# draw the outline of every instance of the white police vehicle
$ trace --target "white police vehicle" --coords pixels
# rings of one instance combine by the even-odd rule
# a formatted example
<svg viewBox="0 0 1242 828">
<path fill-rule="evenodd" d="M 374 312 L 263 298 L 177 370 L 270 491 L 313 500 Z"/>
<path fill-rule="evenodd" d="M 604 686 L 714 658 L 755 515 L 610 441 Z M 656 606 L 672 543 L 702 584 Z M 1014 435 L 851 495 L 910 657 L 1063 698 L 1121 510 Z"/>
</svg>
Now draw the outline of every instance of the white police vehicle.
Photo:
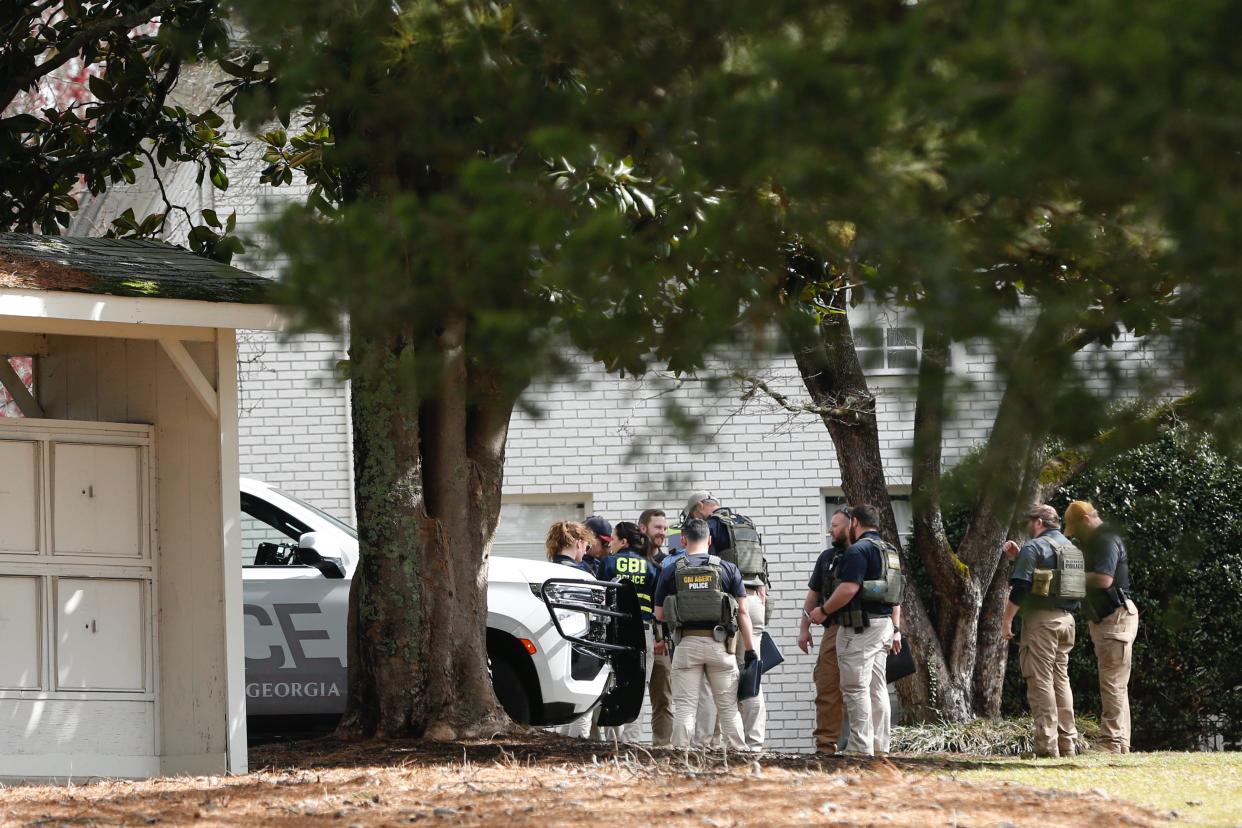
<svg viewBox="0 0 1242 828">
<path fill-rule="evenodd" d="M 241 497 L 247 706 L 250 717 L 339 716 L 344 710 L 347 690 L 346 643 L 348 593 L 359 555 L 356 530 L 316 508 L 259 480 L 241 479 Z M 510 717 L 523 724 L 552 725 L 568 722 L 599 704 L 605 725 L 634 721 L 641 706 L 643 690 L 642 631 L 636 598 L 630 586 L 593 581 L 587 573 L 550 563 L 495 557 L 490 560 L 487 599 L 487 645 L 495 692 Z"/>
</svg>

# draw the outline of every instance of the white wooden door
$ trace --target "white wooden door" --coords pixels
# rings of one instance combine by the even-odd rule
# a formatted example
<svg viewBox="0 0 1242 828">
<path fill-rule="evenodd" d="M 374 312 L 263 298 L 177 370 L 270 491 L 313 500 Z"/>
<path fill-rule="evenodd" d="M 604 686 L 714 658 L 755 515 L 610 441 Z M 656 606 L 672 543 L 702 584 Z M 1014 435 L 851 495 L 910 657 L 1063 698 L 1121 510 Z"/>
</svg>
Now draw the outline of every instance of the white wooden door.
<svg viewBox="0 0 1242 828">
<path fill-rule="evenodd" d="M 141 455 L 139 447 L 129 446 L 55 443 L 53 447 L 53 528 L 54 552 L 59 555 L 75 554 L 120 557 L 140 557 L 144 551 L 142 541 L 142 514 Z"/>
<path fill-rule="evenodd" d="M 0 690 L 21 690 L 38 689 L 41 685 L 41 622 L 40 579 L 33 576 L 0 576 L 0 678 Z"/>
<path fill-rule="evenodd" d="M 39 443 L 32 441 L 0 440 L 0 553 L 35 554 L 39 553 Z"/>
<path fill-rule="evenodd" d="M 57 685 L 59 689 L 141 691 L 145 689 L 145 661 L 146 642 L 149 637 L 144 620 L 146 616 L 144 581 L 135 579 L 75 578 L 58 578 L 56 584 L 57 622 Z"/>
</svg>

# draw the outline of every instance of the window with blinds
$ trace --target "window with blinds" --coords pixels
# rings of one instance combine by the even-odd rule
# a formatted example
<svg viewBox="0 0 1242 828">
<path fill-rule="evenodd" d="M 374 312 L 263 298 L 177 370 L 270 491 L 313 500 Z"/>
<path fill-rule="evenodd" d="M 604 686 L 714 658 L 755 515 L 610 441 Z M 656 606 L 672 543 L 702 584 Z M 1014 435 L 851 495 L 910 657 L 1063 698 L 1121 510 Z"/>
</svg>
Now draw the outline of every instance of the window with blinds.
<svg viewBox="0 0 1242 828">
<path fill-rule="evenodd" d="M 549 527 L 555 522 L 563 520 L 582 521 L 588 516 L 588 502 L 579 495 L 549 495 L 547 500 L 532 501 L 528 499 L 502 502 L 497 529 L 493 540 L 492 555 L 543 561 L 547 560 L 544 543 Z"/>
</svg>

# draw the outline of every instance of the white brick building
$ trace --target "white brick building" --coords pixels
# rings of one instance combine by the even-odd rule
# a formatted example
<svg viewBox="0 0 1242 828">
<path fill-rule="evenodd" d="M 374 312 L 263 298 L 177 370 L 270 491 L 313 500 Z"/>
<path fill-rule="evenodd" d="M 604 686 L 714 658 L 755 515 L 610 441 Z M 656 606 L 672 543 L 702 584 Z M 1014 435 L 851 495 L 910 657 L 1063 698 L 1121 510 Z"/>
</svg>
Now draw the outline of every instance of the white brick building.
<svg viewBox="0 0 1242 828">
<path fill-rule="evenodd" d="M 825 540 L 829 499 L 840 495 L 840 472 L 824 425 L 813 415 L 792 416 L 758 400 L 743 407 L 739 390 L 711 393 L 701 381 L 674 385 L 670 378 L 620 379 L 581 358 L 577 377 L 536 383 L 523 401 L 544 414 L 538 418 L 519 408 L 513 419 L 507 451 L 503 507 L 496 554 L 541 554 L 542 532 L 553 518 L 602 514 L 612 521 L 635 520 L 642 509 L 657 505 L 675 519 L 691 489 L 706 489 L 753 518 L 760 527 L 771 562 L 776 610 L 771 629 L 789 660 L 767 679 L 770 749 L 810 750 L 813 719 L 812 657 L 798 652 L 795 642 L 806 577 Z M 348 391 L 334 368 L 346 353 L 339 337 L 305 334 L 288 339 L 253 332 L 239 341 L 241 471 L 244 475 L 262 478 L 353 523 L 352 471 Z M 872 390 L 878 395 L 883 448 L 891 491 L 897 497 L 909 491 L 917 332 L 890 315 L 857 320 L 865 326 L 896 330 L 890 350 L 873 352 Z M 953 349 L 953 415 L 944 432 L 945 464 L 953 463 L 988 435 L 1001 389 L 988 351 L 969 343 Z M 233 186 L 223 195 L 198 186 L 185 170 L 167 182 L 174 199 L 191 207 L 212 207 L 223 217 L 236 209 L 240 227 L 255 230 L 270 203 L 303 195 L 297 188 L 270 189 L 258 184 L 259 160 L 251 156 L 249 168 L 232 170 Z M 102 234 L 123 198 L 139 217 L 160 209 L 157 189 L 149 182 L 111 193 L 82 212 L 71 233 Z M 774 387 L 795 398 L 804 396 L 792 358 L 776 357 L 756 370 Z M 669 396 L 697 415 L 702 428 L 696 440 L 680 441 L 662 413 Z M 1152 367 L 1152 354 L 1133 341 L 1124 341 L 1099 359 L 1116 359 L 1129 374 Z"/>
</svg>

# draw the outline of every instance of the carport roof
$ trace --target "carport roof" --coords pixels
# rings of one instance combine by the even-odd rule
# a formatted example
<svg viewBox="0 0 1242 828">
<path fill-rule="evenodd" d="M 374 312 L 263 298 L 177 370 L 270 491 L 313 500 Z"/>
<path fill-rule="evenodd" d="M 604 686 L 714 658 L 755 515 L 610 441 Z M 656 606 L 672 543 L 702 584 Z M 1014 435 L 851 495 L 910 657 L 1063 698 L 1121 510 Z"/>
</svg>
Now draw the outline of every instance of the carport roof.
<svg viewBox="0 0 1242 828">
<path fill-rule="evenodd" d="M 188 300 L 250 304 L 268 303 L 272 281 L 230 266 L 209 260 L 163 242 L 144 240 L 0 233 L 0 289 L 39 290 L 138 298 Z"/>
</svg>

